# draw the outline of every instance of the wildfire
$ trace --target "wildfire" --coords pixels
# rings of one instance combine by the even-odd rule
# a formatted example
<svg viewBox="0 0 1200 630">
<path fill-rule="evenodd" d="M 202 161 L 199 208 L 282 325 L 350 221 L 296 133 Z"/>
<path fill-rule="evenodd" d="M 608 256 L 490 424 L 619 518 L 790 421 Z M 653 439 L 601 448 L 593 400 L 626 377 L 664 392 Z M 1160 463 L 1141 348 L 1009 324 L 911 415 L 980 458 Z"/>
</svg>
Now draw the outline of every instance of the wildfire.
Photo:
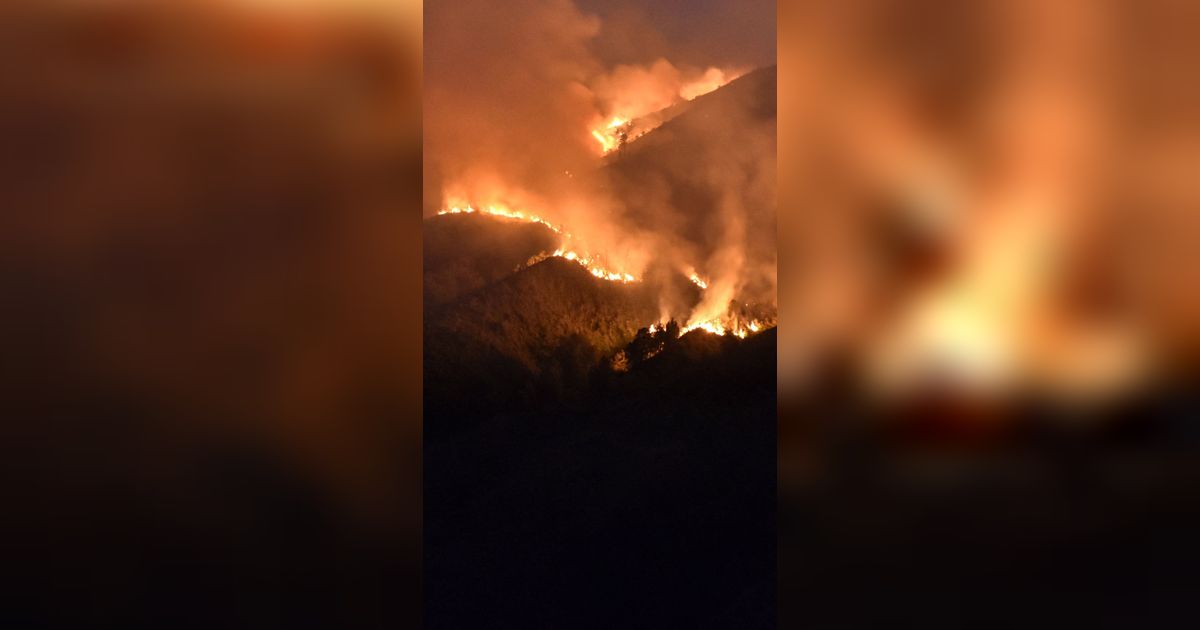
<svg viewBox="0 0 1200 630">
<path fill-rule="evenodd" d="M 734 318 L 718 318 L 713 320 L 691 323 L 680 329 L 680 336 L 695 330 L 701 330 L 719 336 L 724 336 L 728 334 L 744 339 L 751 334 L 759 332 L 765 328 L 766 324 L 757 320 L 747 322 Z"/>
<path fill-rule="evenodd" d="M 507 207 L 493 204 L 477 209 L 470 205 L 461 206 L 457 205 L 438 211 L 436 215 L 459 214 L 468 214 L 477 213 L 540 224 L 550 229 L 556 233 L 561 234 L 569 238 L 570 234 L 565 232 L 561 227 L 553 224 L 537 215 L 517 210 L 513 210 Z"/>
<path fill-rule="evenodd" d="M 542 255 L 531 260 L 531 263 L 549 257 L 559 257 L 578 263 L 599 279 L 615 282 L 628 283 L 640 281 L 637 277 L 629 273 L 610 269 L 601 264 L 599 255 L 578 252 L 568 246 L 573 236 L 562 227 L 554 224 L 534 213 L 512 209 L 505 205 L 491 204 L 477 208 L 470 204 L 452 205 L 437 212 L 437 215 L 464 214 L 482 214 L 531 223 L 540 224 L 563 237 L 563 243 L 552 253 Z"/>
<path fill-rule="evenodd" d="M 564 227 L 555 224 L 535 213 L 523 210 L 514 209 L 504 204 L 495 203 L 476 207 L 469 203 L 455 203 L 437 212 L 437 215 L 468 214 L 482 214 L 511 220 L 540 224 L 563 237 L 562 243 L 555 251 L 542 253 L 530 259 L 526 265 L 531 265 L 550 257 L 558 257 L 577 263 L 598 279 L 614 282 L 627 283 L 639 282 L 640 278 L 627 272 L 612 269 L 605 266 L 600 255 L 577 250 L 571 246 L 572 236 Z M 688 321 L 687 325 L 678 328 L 678 336 L 682 336 L 694 330 L 702 330 L 710 334 L 721 336 L 732 335 L 743 339 L 770 326 L 771 322 L 739 315 L 731 308 L 726 314 L 710 319 Z M 703 290 L 707 290 L 710 284 L 689 266 L 687 272 L 689 280 Z M 666 324 L 659 323 L 649 326 L 649 333 L 654 334 L 668 330 Z"/>
<path fill-rule="evenodd" d="M 592 136 L 600 143 L 603 153 L 607 154 L 619 147 L 627 139 L 629 128 L 630 120 L 619 117 L 613 117 L 605 126 L 591 130 Z"/>
<path fill-rule="evenodd" d="M 722 87 L 740 76 L 741 72 L 729 71 L 711 67 L 698 79 L 671 87 L 669 95 L 634 93 L 624 93 L 621 99 L 623 103 L 616 107 L 620 112 L 602 121 L 589 131 L 600 147 L 602 154 L 606 155 L 620 148 L 629 141 L 653 130 L 665 121 L 663 117 L 653 115 L 674 103 L 687 102 Z"/>
<path fill-rule="evenodd" d="M 711 320 L 691 323 L 678 329 L 677 337 L 681 337 L 694 330 L 700 330 L 718 336 L 733 335 L 743 340 L 750 335 L 761 331 L 769 327 L 769 323 L 757 319 L 746 321 L 730 314 L 729 316 L 717 318 Z M 668 330 L 667 324 L 659 322 L 648 327 L 649 333 L 653 335 Z"/>
<path fill-rule="evenodd" d="M 630 274 L 613 271 L 606 269 L 597 262 L 597 257 L 578 254 L 574 251 L 565 250 L 559 247 L 551 256 L 564 258 L 568 260 L 576 262 L 587 268 L 590 273 L 600 279 L 611 281 L 627 283 L 637 281 L 636 277 Z"/>
</svg>

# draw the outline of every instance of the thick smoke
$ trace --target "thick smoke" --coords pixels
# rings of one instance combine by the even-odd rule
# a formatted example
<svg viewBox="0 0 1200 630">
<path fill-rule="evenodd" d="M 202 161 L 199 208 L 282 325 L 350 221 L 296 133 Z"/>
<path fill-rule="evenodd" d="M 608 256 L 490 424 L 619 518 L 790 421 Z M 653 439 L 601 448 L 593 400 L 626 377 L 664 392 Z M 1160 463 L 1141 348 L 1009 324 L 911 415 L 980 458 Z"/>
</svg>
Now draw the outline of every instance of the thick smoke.
<svg viewBox="0 0 1200 630">
<path fill-rule="evenodd" d="M 471 0 L 428 3 L 426 14 L 425 130 L 426 196 L 427 210 L 441 206 L 447 188 L 458 187 L 467 194 L 494 194 L 496 188 L 512 187 L 549 195 L 562 190 L 569 181 L 569 173 L 586 170 L 594 161 L 589 139 L 578 132 L 590 122 L 593 100 L 585 81 L 599 71 L 586 44 L 599 31 L 599 21 L 582 14 L 565 0 L 519 0 L 503 3 Z"/>
<path fill-rule="evenodd" d="M 744 78 L 758 88 L 730 84 L 720 99 L 700 96 L 753 69 L 745 58 L 705 59 L 687 50 L 674 60 L 670 37 L 657 33 L 654 23 L 639 23 L 636 38 L 658 41 L 640 57 L 613 47 L 613 42 L 629 43 L 607 23 L 566 0 L 520 0 L 508 3 L 469 0 L 458 2 L 431 2 L 426 5 L 425 136 L 425 206 L 427 216 L 450 203 L 500 204 L 534 213 L 568 229 L 576 244 L 623 271 L 664 283 L 669 275 L 696 273 L 710 284 L 694 314 L 683 297 L 665 299 L 664 312 L 681 319 L 721 316 L 733 300 L 774 304 L 774 74 L 769 77 L 769 94 L 764 95 L 761 79 Z M 607 156 L 591 132 L 617 120 L 654 120 L 637 134 L 661 123 L 659 112 L 693 98 L 689 112 L 663 124 L 654 135 Z"/>
<path fill-rule="evenodd" d="M 734 69 L 724 69 L 713 66 L 702 70 L 676 66 L 663 57 L 648 64 L 624 64 L 616 66 L 612 71 L 597 78 L 591 84 L 592 91 L 601 107 L 608 115 L 632 118 L 649 114 L 665 109 L 677 103 L 682 99 L 689 100 L 718 88 L 745 71 Z"/>
</svg>

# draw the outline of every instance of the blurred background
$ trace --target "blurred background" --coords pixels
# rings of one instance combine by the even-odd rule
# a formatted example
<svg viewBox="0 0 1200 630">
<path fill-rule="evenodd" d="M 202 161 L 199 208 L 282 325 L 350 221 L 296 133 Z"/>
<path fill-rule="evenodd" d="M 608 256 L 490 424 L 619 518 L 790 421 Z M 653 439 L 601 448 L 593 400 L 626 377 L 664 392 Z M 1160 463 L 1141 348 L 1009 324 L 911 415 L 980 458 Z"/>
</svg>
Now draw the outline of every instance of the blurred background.
<svg viewBox="0 0 1200 630">
<path fill-rule="evenodd" d="M 1175 625 L 1193 616 L 1200 471 L 1200 401 L 1195 387 L 1200 336 L 1197 284 L 1200 189 L 1193 174 L 1200 161 L 1200 92 L 1194 75 L 1200 7 L 1191 2 L 864 0 L 804 1 L 779 3 L 780 47 L 780 562 L 782 618 L 789 627 L 856 627 L 918 622 L 925 627 L 1090 625 L 1128 627 Z"/>
<path fill-rule="evenodd" d="M 0 6 L 0 311 L 3 429 L 5 586 L 0 621 L 6 627 L 412 627 L 418 620 L 420 376 L 420 3 L 388 2 L 231 0 L 158 2 L 127 0 L 13 0 Z"/>
<path fill-rule="evenodd" d="M 229 627 L 404 626 L 416 623 L 420 422 L 420 3 L 376 0 L 10 0 L 0 7 L 0 258 L 4 560 L 8 576 L 0 617 L 6 626 Z M 1184 625 L 1192 611 L 1199 485 L 1197 242 L 1198 88 L 1193 68 L 1199 7 L 1185 0 L 1104 1 L 796 0 L 779 5 L 780 601 L 784 626 L 845 627 L 919 622 L 923 625 Z"/>
</svg>

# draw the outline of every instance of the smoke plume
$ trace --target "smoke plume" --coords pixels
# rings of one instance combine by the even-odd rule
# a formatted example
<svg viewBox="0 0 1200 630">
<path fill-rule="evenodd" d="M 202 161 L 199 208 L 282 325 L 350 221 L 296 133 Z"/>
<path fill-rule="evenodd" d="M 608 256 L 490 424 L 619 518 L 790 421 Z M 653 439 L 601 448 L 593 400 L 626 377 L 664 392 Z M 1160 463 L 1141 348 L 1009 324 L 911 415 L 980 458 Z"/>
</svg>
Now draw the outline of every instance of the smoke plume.
<svg viewBox="0 0 1200 630">
<path fill-rule="evenodd" d="M 677 59 L 671 48 L 673 40 L 642 20 L 635 37 L 659 42 L 639 57 L 614 30 L 630 23 L 630 13 L 610 24 L 567 0 L 521 0 L 505 3 L 469 0 L 427 3 L 425 63 L 425 215 L 456 205 L 496 205 L 537 215 L 571 233 L 572 246 L 598 256 L 617 271 L 663 282 L 672 274 L 708 278 L 699 306 L 681 298 L 664 297 L 664 312 L 683 320 L 720 316 L 732 301 L 774 303 L 774 74 L 743 78 L 753 67 L 743 58 L 707 59 L 682 45 Z M 722 86 L 721 95 L 704 96 Z"/>
</svg>

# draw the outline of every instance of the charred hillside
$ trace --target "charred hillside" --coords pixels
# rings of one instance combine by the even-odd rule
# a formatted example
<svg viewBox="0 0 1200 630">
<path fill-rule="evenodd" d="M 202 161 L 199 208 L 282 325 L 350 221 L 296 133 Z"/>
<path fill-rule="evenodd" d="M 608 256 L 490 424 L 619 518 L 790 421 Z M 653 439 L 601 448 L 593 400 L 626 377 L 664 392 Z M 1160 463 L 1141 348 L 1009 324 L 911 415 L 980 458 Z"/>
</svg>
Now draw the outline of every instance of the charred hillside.
<svg viewBox="0 0 1200 630">
<path fill-rule="evenodd" d="M 670 120 L 620 149 L 604 167 L 629 220 L 648 232 L 677 235 L 694 272 L 671 263 L 649 267 L 637 283 L 599 280 L 578 263 L 555 256 L 527 265 L 537 242 L 514 237 L 494 250 L 488 233 L 509 226 L 467 215 L 452 227 L 480 231 L 467 237 L 448 233 L 427 239 L 427 257 L 445 256 L 427 267 L 427 283 L 441 277 L 454 284 L 426 307 L 424 362 L 425 570 L 426 614 L 441 627 L 774 627 L 776 340 L 774 322 L 774 69 L 755 72 L 669 113 Z M 699 329 L 679 335 L 693 321 L 659 324 L 664 312 L 692 314 L 705 299 L 755 325 L 718 335 Z M 760 267 L 770 289 L 739 294 Z M 466 237 L 481 250 L 456 261 Z"/>
</svg>

